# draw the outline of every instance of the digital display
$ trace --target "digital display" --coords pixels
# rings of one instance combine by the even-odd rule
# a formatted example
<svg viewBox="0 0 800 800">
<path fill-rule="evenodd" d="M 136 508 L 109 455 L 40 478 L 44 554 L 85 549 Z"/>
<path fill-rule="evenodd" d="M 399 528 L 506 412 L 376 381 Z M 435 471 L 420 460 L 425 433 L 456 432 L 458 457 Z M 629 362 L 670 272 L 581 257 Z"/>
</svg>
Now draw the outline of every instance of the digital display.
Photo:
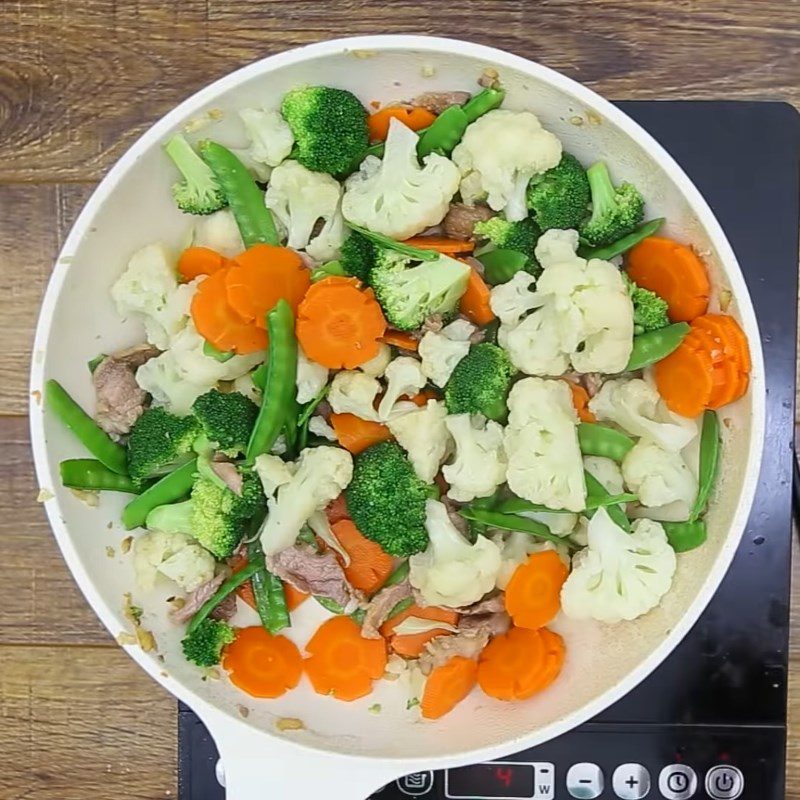
<svg viewBox="0 0 800 800">
<path fill-rule="evenodd" d="M 472 800 L 496 798 L 518 798 L 528 800 L 536 796 L 536 770 L 532 764 L 509 763 L 486 763 L 448 770 L 446 780 L 446 797 L 454 800 L 458 798 L 468 798 Z M 552 781 L 552 771 L 548 780 Z"/>
</svg>

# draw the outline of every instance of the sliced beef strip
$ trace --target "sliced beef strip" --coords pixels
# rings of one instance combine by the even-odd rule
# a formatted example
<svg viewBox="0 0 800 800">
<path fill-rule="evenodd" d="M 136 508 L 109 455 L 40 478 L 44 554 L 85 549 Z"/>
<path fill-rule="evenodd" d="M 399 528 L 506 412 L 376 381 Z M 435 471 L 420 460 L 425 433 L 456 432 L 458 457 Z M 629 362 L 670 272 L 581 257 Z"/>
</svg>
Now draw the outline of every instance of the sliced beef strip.
<svg viewBox="0 0 800 800">
<path fill-rule="evenodd" d="M 183 606 L 170 612 L 170 616 L 173 621 L 177 623 L 187 622 L 216 591 L 226 578 L 226 574 L 223 571 L 205 583 L 200 585 L 187 596 L 186 601 Z"/>
<path fill-rule="evenodd" d="M 505 610 L 489 613 L 464 616 L 460 619 L 458 626 L 459 632 L 476 632 L 482 634 L 486 633 L 491 637 L 503 634 L 507 632 L 511 625 L 511 618 Z"/>
<path fill-rule="evenodd" d="M 369 639 L 380 639 L 379 627 L 384 623 L 392 609 L 401 601 L 412 596 L 410 584 L 405 581 L 399 584 L 382 589 L 374 596 L 367 607 L 365 616 L 362 625 L 362 637 Z"/>
<path fill-rule="evenodd" d="M 580 376 L 580 381 L 590 398 L 594 397 L 599 391 L 603 383 L 602 377 L 600 373 L 593 372 L 589 373 L 586 373 Z"/>
<path fill-rule="evenodd" d="M 468 606 L 462 607 L 457 609 L 458 613 L 464 616 L 473 616 L 482 615 L 505 611 L 505 605 L 504 596 L 499 593 L 481 600 Z"/>
<path fill-rule="evenodd" d="M 450 91 L 448 92 L 426 92 L 416 96 L 411 102 L 411 105 L 424 108 L 434 114 L 438 115 L 451 106 L 456 105 L 462 105 L 468 101 L 471 97 L 470 92 L 460 91 Z"/>
<path fill-rule="evenodd" d="M 229 462 L 213 460 L 210 463 L 210 468 L 216 476 L 220 478 L 231 491 L 238 496 L 242 495 L 243 479 L 242 474 L 239 472 L 234 464 Z"/>
<path fill-rule="evenodd" d="M 231 593 L 210 612 L 210 617 L 216 620 L 227 621 L 236 613 L 237 604 L 236 595 Z"/>
<path fill-rule="evenodd" d="M 452 203 L 442 222 L 442 227 L 446 235 L 452 238 L 463 240 L 473 239 L 475 223 L 489 219 L 497 214 L 487 206 L 481 205 L 469 205 L 462 203 Z"/>
<path fill-rule="evenodd" d="M 424 321 L 418 331 L 411 332 L 411 335 L 420 340 L 427 332 L 439 332 L 444 326 L 444 320 L 442 314 L 433 314 Z"/>
<path fill-rule="evenodd" d="M 490 639 L 490 633 L 484 628 L 466 631 L 453 635 L 443 635 L 435 637 L 425 645 L 425 651 L 419 660 L 424 671 L 428 671 L 442 665 L 455 655 L 473 659 L 477 658 Z"/>
<path fill-rule="evenodd" d="M 449 519 L 460 533 L 465 537 L 469 537 L 469 523 L 463 518 L 457 510 L 461 507 L 445 495 L 441 496 L 441 502 L 445 505 Z"/>
</svg>

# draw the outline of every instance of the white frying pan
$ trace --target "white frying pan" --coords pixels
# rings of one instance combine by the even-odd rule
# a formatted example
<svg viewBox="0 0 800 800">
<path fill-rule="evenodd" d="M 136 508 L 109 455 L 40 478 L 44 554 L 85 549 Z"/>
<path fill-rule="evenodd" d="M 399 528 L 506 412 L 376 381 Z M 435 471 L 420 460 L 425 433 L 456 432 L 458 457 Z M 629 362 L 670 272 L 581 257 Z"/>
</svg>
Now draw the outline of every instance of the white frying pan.
<svg viewBox="0 0 800 800">
<path fill-rule="evenodd" d="M 123 497 L 104 495 L 99 509 L 89 509 L 58 484 L 58 461 L 82 455 L 78 443 L 33 400 L 30 408 L 33 447 L 39 483 L 56 494 L 45 504 L 58 544 L 84 595 L 113 635 L 129 628 L 121 612 L 123 592 L 129 591 L 145 610 L 143 624 L 155 634 L 164 662 L 134 646 L 125 649 L 153 678 L 195 710 L 209 728 L 222 754 L 229 795 L 234 800 L 325 797 L 331 800 L 360 800 L 384 783 L 403 774 L 495 758 L 546 741 L 582 723 L 617 700 L 649 674 L 682 639 L 703 610 L 725 574 L 743 531 L 756 487 L 764 428 L 764 377 L 759 335 L 750 298 L 733 252 L 705 201 L 675 162 L 646 132 L 606 101 L 570 79 L 525 59 L 466 42 L 413 36 L 377 36 L 320 43 L 264 59 L 219 80 L 190 98 L 154 125 L 114 166 L 81 213 L 55 266 L 38 323 L 30 388 L 40 391 L 45 379 L 55 377 L 88 409 L 93 403 L 86 361 L 100 352 L 141 341 L 142 333 L 135 324 L 120 325 L 107 291 L 135 249 L 158 238 L 178 247 L 184 241 L 190 221 L 174 208 L 168 187 L 173 177 L 159 146 L 189 120 L 219 109 L 223 117 L 207 133 L 233 146 L 242 137 L 235 111 L 250 106 L 276 107 L 285 90 L 302 83 L 323 83 L 352 89 L 364 102 L 408 99 L 423 90 L 477 90 L 476 81 L 486 66 L 496 68 L 508 93 L 506 107 L 533 110 L 584 163 L 601 156 L 611 164 L 615 178 L 635 181 L 649 202 L 648 216 L 667 216 L 667 234 L 692 243 L 704 254 L 715 286 L 714 306 L 721 287 L 732 291 L 731 309 L 744 326 L 754 359 L 750 394 L 725 413 L 724 469 L 709 517 L 709 541 L 702 549 L 680 556 L 674 587 L 658 609 L 636 622 L 610 627 L 559 620 L 555 626 L 565 636 L 568 650 L 564 673 L 550 689 L 525 703 L 501 703 L 476 692 L 440 722 L 421 722 L 408 710 L 398 685 L 383 682 L 370 698 L 348 704 L 314 694 L 307 682 L 277 701 L 257 701 L 238 692 L 224 680 L 201 681 L 201 672 L 185 662 L 179 651 L 180 630 L 168 622 L 162 601 L 169 589 L 145 598 L 135 587 L 130 555 L 108 559 L 106 545 L 118 547 L 125 534 L 118 522 Z M 308 602 L 298 611 L 291 635 L 302 647 L 321 613 Z M 302 720 L 306 729 L 280 733 L 275 722 L 284 716 Z M 377 701 L 383 707 L 379 715 L 367 711 Z M 237 703 L 250 709 L 245 720 L 237 709 Z"/>
</svg>

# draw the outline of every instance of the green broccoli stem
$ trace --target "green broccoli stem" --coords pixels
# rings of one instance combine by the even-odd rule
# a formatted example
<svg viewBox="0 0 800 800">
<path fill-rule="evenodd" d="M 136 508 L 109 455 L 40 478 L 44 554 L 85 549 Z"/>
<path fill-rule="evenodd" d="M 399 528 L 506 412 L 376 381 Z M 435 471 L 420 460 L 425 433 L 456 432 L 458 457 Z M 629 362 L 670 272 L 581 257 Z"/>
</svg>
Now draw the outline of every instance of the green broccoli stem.
<svg viewBox="0 0 800 800">
<path fill-rule="evenodd" d="M 226 579 L 212 596 L 203 604 L 190 621 L 186 629 L 186 636 L 191 635 L 197 628 L 224 599 L 253 576 L 261 567 L 258 563 L 248 563 L 245 567 Z"/>
<path fill-rule="evenodd" d="M 86 490 L 105 490 L 137 494 L 141 490 L 129 477 L 110 470 L 99 461 L 94 459 L 71 459 L 60 462 L 59 469 L 62 483 L 65 487 Z"/>
<path fill-rule="evenodd" d="M 435 261 L 440 258 L 440 254 L 436 250 L 419 248 L 402 243 L 382 234 L 377 233 L 349 222 L 347 224 L 350 229 L 357 232 L 377 245 L 384 248 L 395 251 L 418 261 Z"/>
<path fill-rule="evenodd" d="M 124 508 L 121 517 L 125 529 L 129 530 L 144 525 L 148 515 L 151 511 L 160 506 L 177 502 L 186 496 L 191 490 L 197 468 L 197 460 L 192 460 L 164 477 L 144 491 Z"/>
<path fill-rule="evenodd" d="M 592 205 L 592 213 L 588 225 L 594 224 L 608 213 L 609 206 L 613 207 L 614 203 L 615 190 L 607 166 L 604 161 L 599 161 L 589 167 L 586 173 L 590 188 Z"/>
<path fill-rule="evenodd" d="M 193 183 L 203 183 L 209 181 L 214 182 L 215 178 L 212 170 L 197 153 L 182 134 L 176 134 L 170 138 L 164 147 L 166 153 L 186 180 Z"/>
</svg>

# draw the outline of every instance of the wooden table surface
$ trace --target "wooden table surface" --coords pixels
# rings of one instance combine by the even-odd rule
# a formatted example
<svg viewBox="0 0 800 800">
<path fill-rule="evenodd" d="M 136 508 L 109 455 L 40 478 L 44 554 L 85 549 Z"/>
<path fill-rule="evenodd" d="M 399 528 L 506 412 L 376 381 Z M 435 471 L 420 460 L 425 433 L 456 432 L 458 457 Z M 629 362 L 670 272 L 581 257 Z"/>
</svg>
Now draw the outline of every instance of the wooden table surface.
<svg viewBox="0 0 800 800">
<path fill-rule="evenodd" d="M 425 0 L 385 2 L 287 0 L 0 0 L 0 385 L 0 754 L 0 799 L 53 800 L 167 798 L 176 796 L 176 703 L 138 669 L 114 643 L 85 604 L 61 560 L 36 497 L 26 418 L 28 358 L 38 305 L 56 253 L 78 210 L 100 177 L 149 124 L 201 86 L 248 62 L 290 47 L 335 36 L 398 32 L 453 35 L 501 47 L 558 69 L 612 98 L 744 98 L 788 100 L 800 108 L 800 6 L 796 0 L 512 0 L 466 0 L 446 6 Z M 794 741 L 800 731 L 799 669 L 800 628 L 795 624 L 791 722 Z M 800 778 L 800 749 L 790 740 L 789 770 L 795 788 Z"/>
</svg>

